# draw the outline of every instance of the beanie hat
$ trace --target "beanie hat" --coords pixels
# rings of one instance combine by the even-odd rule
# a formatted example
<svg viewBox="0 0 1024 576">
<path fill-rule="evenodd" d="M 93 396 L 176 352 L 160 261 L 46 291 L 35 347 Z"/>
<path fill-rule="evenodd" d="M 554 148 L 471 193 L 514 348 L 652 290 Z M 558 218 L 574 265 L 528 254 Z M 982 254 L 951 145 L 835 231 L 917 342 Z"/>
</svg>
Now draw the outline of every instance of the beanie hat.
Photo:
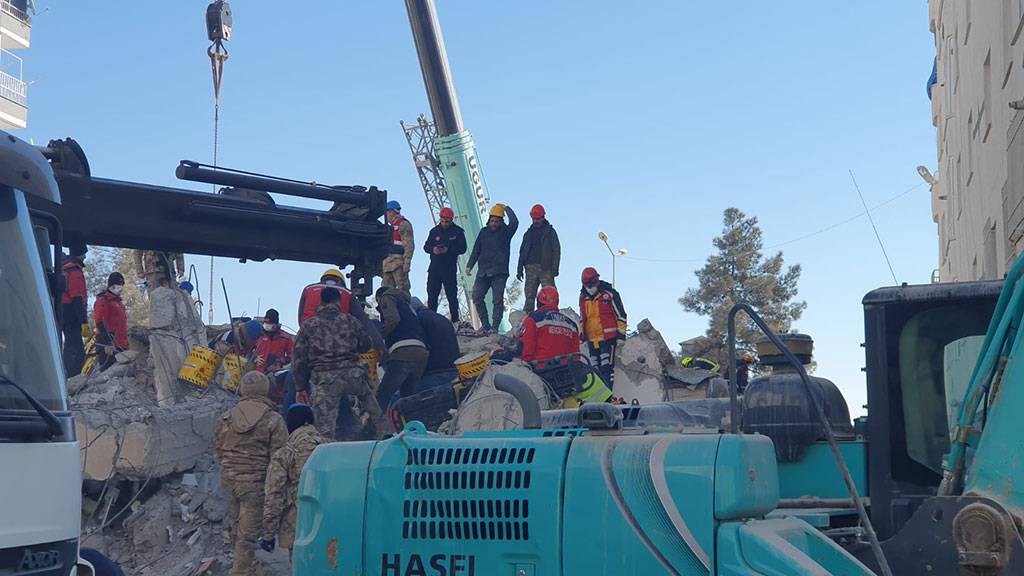
<svg viewBox="0 0 1024 576">
<path fill-rule="evenodd" d="M 125 281 L 124 276 L 120 273 L 115 271 L 108 276 L 107 287 L 110 287 L 116 285 L 124 285 Z"/>
<path fill-rule="evenodd" d="M 285 419 L 289 434 L 303 425 L 314 423 L 314 415 L 312 409 L 308 405 L 300 403 L 293 403 L 287 408 Z"/>
<path fill-rule="evenodd" d="M 246 373 L 242 376 L 240 387 L 240 392 L 242 397 L 267 397 L 269 393 L 269 380 L 266 374 L 253 370 Z"/>
<path fill-rule="evenodd" d="M 279 313 L 276 309 L 270 308 L 265 312 L 264 321 L 274 324 L 279 324 Z"/>
</svg>

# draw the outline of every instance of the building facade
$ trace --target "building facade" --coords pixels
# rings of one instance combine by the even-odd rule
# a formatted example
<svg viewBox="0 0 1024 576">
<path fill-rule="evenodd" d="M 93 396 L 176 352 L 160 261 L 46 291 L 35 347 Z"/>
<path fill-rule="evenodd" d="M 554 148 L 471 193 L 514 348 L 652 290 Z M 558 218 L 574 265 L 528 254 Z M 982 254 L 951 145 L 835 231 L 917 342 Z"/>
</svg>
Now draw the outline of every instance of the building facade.
<svg viewBox="0 0 1024 576">
<path fill-rule="evenodd" d="M 936 43 L 935 77 L 928 87 L 932 104 L 932 120 L 937 132 L 937 182 L 932 187 L 932 214 L 939 232 L 939 277 L 943 282 L 1000 278 L 1024 248 L 1024 76 L 1024 0 L 929 0 L 929 25 Z"/>
<path fill-rule="evenodd" d="M 24 80 L 22 60 L 14 51 L 29 48 L 31 35 L 31 0 L 0 0 L 0 129 L 7 130 L 26 127 L 28 107 L 27 100 L 27 84 Z"/>
</svg>

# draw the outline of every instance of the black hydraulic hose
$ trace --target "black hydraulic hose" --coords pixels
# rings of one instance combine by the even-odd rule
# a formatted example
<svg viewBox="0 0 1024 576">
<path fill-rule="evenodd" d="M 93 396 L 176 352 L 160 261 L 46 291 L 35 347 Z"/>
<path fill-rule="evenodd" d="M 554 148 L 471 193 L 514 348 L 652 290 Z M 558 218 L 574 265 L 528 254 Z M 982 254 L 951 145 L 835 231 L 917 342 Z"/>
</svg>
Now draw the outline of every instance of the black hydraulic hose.
<svg viewBox="0 0 1024 576">
<path fill-rule="evenodd" d="M 780 351 L 786 359 L 797 371 L 808 395 L 819 422 L 824 428 L 827 441 L 831 449 L 869 540 L 872 551 L 884 576 L 892 576 L 892 572 L 885 557 L 863 501 L 858 492 L 851 474 L 840 452 L 830 424 L 820 403 L 819 395 L 815 393 L 805 369 L 803 365 L 775 333 L 767 325 L 751 306 L 742 303 L 734 305 L 728 314 L 729 376 L 731 406 L 735 410 L 738 405 L 737 394 L 737 385 L 733 376 L 735 371 L 735 316 L 742 309 Z M 732 423 L 731 430 L 736 433 L 736 411 L 730 417 Z"/>
<path fill-rule="evenodd" d="M 523 429 L 539 429 L 541 425 L 541 412 L 539 403 L 531 388 L 520 380 L 507 374 L 495 374 L 494 385 L 497 390 L 510 394 L 517 400 L 523 410 Z"/>
</svg>

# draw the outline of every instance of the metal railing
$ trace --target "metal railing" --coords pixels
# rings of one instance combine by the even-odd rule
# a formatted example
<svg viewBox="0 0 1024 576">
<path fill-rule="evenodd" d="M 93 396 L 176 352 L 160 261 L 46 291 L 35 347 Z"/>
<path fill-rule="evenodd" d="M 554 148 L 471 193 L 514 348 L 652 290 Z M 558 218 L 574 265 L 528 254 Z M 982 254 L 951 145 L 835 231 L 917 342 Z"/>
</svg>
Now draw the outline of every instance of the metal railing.
<svg viewBox="0 0 1024 576">
<path fill-rule="evenodd" d="M 27 106 L 27 84 L 22 79 L 22 68 L 23 64 L 21 58 L 6 50 L 0 49 L 0 96 L 17 103 L 23 106 Z"/>
<path fill-rule="evenodd" d="M 11 0 L 0 0 L 0 11 L 4 12 L 18 19 L 27 25 L 31 25 L 31 18 L 27 10 L 18 6 Z"/>
</svg>

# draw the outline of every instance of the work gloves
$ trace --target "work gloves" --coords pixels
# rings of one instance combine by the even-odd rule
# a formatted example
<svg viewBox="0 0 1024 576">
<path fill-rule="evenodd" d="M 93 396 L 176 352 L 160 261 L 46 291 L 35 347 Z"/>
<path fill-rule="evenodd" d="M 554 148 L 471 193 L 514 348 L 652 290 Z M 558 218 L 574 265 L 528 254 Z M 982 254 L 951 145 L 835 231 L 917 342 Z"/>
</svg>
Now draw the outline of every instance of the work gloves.
<svg viewBox="0 0 1024 576">
<path fill-rule="evenodd" d="M 275 549 L 276 541 L 275 537 L 271 536 L 272 537 L 262 537 L 258 539 L 258 545 L 265 551 L 269 553 Z"/>
</svg>

